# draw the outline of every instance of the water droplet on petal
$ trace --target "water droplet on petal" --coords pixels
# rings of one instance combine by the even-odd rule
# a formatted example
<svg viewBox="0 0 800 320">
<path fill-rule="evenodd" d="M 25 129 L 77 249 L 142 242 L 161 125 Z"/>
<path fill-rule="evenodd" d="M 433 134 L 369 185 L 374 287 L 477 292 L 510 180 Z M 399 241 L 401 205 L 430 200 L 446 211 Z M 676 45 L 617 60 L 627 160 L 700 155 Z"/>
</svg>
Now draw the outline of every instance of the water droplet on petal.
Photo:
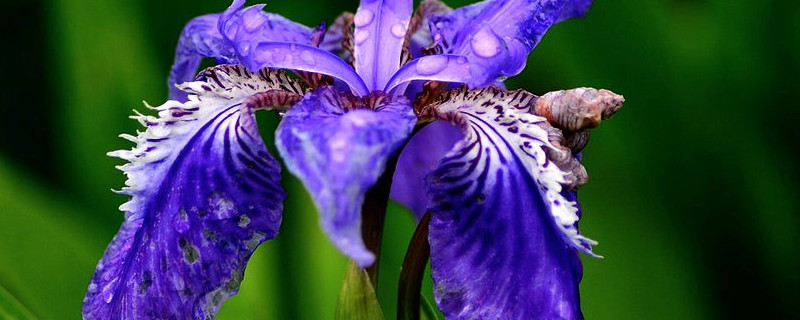
<svg viewBox="0 0 800 320">
<path fill-rule="evenodd" d="M 438 55 L 431 55 L 420 58 L 417 63 L 415 68 L 418 73 L 425 76 L 435 74 L 441 71 L 447 66 L 448 62 L 448 58 L 444 56 Z"/>
<path fill-rule="evenodd" d="M 302 60 L 306 63 L 310 65 L 315 65 L 316 63 L 315 57 L 314 56 L 310 51 L 306 50 L 302 51 L 300 56 Z"/>
<path fill-rule="evenodd" d="M 406 28 L 404 24 L 402 23 L 397 23 L 392 26 L 391 31 L 391 32 L 394 36 L 398 38 L 402 38 L 405 37 L 406 32 Z"/>
<path fill-rule="evenodd" d="M 355 33 L 355 42 L 356 44 L 360 44 L 364 42 L 369 36 L 369 32 L 368 30 L 360 29 Z"/>
<path fill-rule="evenodd" d="M 476 55 L 481 57 L 488 58 L 495 56 L 500 52 L 501 46 L 500 39 L 487 28 L 485 27 L 479 30 L 471 39 L 471 46 L 472 50 Z"/>
<path fill-rule="evenodd" d="M 374 17 L 374 13 L 371 11 L 367 9 L 360 9 L 362 10 L 358 10 L 353 19 L 353 22 L 356 27 L 362 27 L 371 23 Z"/>
<path fill-rule="evenodd" d="M 290 51 L 296 51 L 296 45 L 293 43 L 291 43 L 290 46 Z"/>
<path fill-rule="evenodd" d="M 247 56 L 249 55 L 250 47 L 250 43 L 248 42 L 240 42 L 237 46 L 237 51 L 239 55 L 243 56 Z"/>
<path fill-rule="evenodd" d="M 261 9 L 256 7 L 251 7 L 244 12 L 241 20 L 244 28 L 247 32 L 252 32 L 256 31 L 260 27 L 267 21 L 267 17 L 261 13 Z"/>
</svg>

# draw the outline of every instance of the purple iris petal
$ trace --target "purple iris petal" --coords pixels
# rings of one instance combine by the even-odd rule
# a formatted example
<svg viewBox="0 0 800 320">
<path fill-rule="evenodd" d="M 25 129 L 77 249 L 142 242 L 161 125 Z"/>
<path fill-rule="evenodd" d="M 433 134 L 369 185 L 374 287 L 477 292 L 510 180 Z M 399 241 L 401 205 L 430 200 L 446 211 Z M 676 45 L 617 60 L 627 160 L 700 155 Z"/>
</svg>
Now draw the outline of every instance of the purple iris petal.
<svg viewBox="0 0 800 320">
<path fill-rule="evenodd" d="M 374 110 L 353 105 L 353 97 L 342 96 L 328 86 L 309 94 L 286 113 L 276 132 L 276 144 L 289 170 L 301 179 L 311 194 L 320 213 L 322 227 L 334 244 L 346 255 L 363 267 L 371 265 L 376 257 L 366 249 L 361 236 L 361 209 L 365 194 L 383 173 L 387 159 L 401 146 L 413 128 L 416 118 L 408 101 L 403 97 L 393 100 L 387 100 Z"/>
<path fill-rule="evenodd" d="M 219 32 L 217 25 L 220 14 L 209 14 L 192 19 L 184 28 L 180 36 L 176 50 L 174 63 L 172 67 L 168 78 L 169 96 L 170 100 L 186 101 L 187 95 L 185 92 L 175 87 L 176 84 L 194 80 L 199 64 L 204 57 L 211 57 L 216 59 L 225 63 L 231 63 L 236 61 L 235 53 L 231 44 L 224 39 Z"/>
<path fill-rule="evenodd" d="M 421 218 L 427 209 L 428 202 L 427 200 L 425 178 L 437 165 L 446 153 L 452 149 L 456 142 L 460 140 L 463 136 L 462 132 L 457 128 L 444 121 L 435 121 L 414 135 L 410 140 L 399 157 L 391 188 L 391 198 L 407 206 L 417 218 Z"/>
<path fill-rule="evenodd" d="M 450 319 L 581 319 L 578 286 L 581 276 L 578 248 L 591 254 L 590 247 L 594 242 L 581 236 L 577 230 L 577 204 L 564 197 L 562 185 L 567 183 L 567 174 L 547 158 L 546 149 L 555 148 L 549 141 L 546 120 L 529 113 L 535 97 L 523 91 L 507 92 L 489 88 L 476 91 L 462 90 L 451 92 L 435 111 L 437 117 L 449 120 L 464 131 L 465 136 L 445 157 L 429 177 L 429 191 L 432 216 L 429 235 L 436 298 L 443 313 Z"/>
<path fill-rule="evenodd" d="M 258 133 L 251 104 L 243 104 L 252 94 L 271 89 L 293 90 L 297 94 L 302 94 L 300 87 L 286 75 L 275 73 L 253 75 L 240 66 L 219 66 L 206 72 L 204 80 L 186 83 L 181 87 L 190 93 L 188 102 L 169 101 L 157 108 L 159 117 L 141 116 L 136 117 L 148 129 L 136 136 L 124 136 L 138 144 L 131 150 L 122 150 L 109 154 L 130 161 L 119 168 L 129 177 L 122 192 L 132 197 L 119 208 L 125 212 L 125 220 L 96 268 L 84 300 L 83 314 L 85 319 L 207 319 L 213 317 L 224 300 L 237 292 L 247 262 L 254 249 L 262 242 L 275 236 L 281 221 L 282 202 L 284 195 L 279 182 L 280 166 L 268 153 Z"/>
<path fill-rule="evenodd" d="M 347 63 L 331 53 L 309 45 L 277 42 L 264 42 L 257 44 L 252 55 L 245 57 L 240 61 L 251 70 L 257 70 L 263 67 L 288 69 L 318 73 L 332 76 L 345 82 L 353 92 L 359 95 L 365 95 L 369 92 L 363 81 Z"/>
<path fill-rule="evenodd" d="M 441 54 L 443 55 L 432 55 L 426 56 L 410 61 L 394 74 L 390 81 L 386 85 L 384 92 L 391 92 L 397 88 L 404 88 L 402 85 L 414 80 L 426 80 L 461 83 L 469 83 L 471 78 L 470 65 L 466 57 L 457 55 Z"/>
<path fill-rule="evenodd" d="M 354 43 L 355 68 L 366 84 L 370 91 L 382 89 L 400 66 L 401 53 L 412 10 L 412 0 L 362 0 L 353 20 L 355 26 Z"/>
<path fill-rule="evenodd" d="M 233 46 L 237 55 L 241 61 L 245 61 L 254 52 L 253 48 L 260 42 L 283 42 L 305 44 L 310 44 L 313 30 L 276 14 L 268 13 L 263 11 L 264 4 L 255 5 L 242 9 L 246 0 L 235 0 L 222 15 L 218 22 L 218 30 Z M 257 68 L 251 70 L 261 70 Z"/>
<path fill-rule="evenodd" d="M 586 0 L 488 0 L 479 3 L 456 9 L 445 15 L 430 18 L 433 37 L 435 42 L 442 47 L 445 53 L 459 54 L 468 57 L 471 67 L 472 80 L 468 83 L 472 87 L 480 87 L 490 84 L 499 78 L 516 75 L 524 68 L 527 56 L 538 43 L 550 26 L 559 21 L 586 13 L 591 2 Z"/>
</svg>

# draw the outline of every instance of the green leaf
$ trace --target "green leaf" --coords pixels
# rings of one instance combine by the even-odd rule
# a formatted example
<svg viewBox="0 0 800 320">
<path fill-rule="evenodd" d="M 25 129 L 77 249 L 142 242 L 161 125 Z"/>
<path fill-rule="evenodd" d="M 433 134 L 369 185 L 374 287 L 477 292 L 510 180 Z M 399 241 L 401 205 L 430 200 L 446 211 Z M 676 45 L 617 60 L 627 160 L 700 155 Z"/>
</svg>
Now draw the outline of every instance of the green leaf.
<svg viewBox="0 0 800 320">
<path fill-rule="evenodd" d="M 336 311 L 335 319 L 340 320 L 376 320 L 385 319 L 373 287 L 365 270 L 361 268 L 351 261 L 348 266 L 340 293 Z"/>
<path fill-rule="evenodd" d="M 424 295 L 421 295 L 421 301 L 420 305 L 421 313 L 421 320 L 438 320 L 440 319 L 437 314 L 437 310 Z"/>
<path fill-rule="evenodd" d="M 0 155 L 0 232 L 0 284 L 35 315 L 44 319 L 80 319 L 81 305 L 88 282 L 105 246 L 112 237 L 113 230 L 98 230 L 90 221 L 95 214 L 89 214 L 72 203 L 45 189 L 15 167 L 9 164 Z"/>
<path fill-rule="evenodd" d="M 34 315 L 17 299 L 0 284 L 0 318 L 8 320 L 14 320 L 37 319 Z"/>
</svg>

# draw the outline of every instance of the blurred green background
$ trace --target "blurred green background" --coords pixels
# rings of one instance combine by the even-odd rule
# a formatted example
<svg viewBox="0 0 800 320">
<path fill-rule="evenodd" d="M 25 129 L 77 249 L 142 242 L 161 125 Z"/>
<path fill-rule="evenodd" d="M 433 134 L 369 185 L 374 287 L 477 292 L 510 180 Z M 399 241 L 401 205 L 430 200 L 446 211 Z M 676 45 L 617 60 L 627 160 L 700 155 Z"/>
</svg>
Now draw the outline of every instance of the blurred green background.
<svg viewBox="0 0 800 320">
<path fill-rule="evenodd" d="M 800 1 L 654 1 L 597 1 L 586 19 L 565 22 L 553 27 L 529 59 L 527 71 L 509 81 L 509 87 L 523 87 L 535 93 L 580 86 L 604 87 L 624 95 L 628 101 L 620 113 L 595 132 L 584 159 L 592 181 L 580 192 L 584 208 L 583 233 L 602 243 L 596 250 L 605 260 L 585 259 L 585 275 L 581 286 L 583 311 L 588 319 L 787 319 L 800 317 L 800 200 L 798 147 L 800 50 Z M 136 131 L 138 125 L 127 116 L 145 100 L 158 105 L 166 98 L 166 77 L 182 26 L 194 16 L 223 10 L 230 2 L 222 0 L 189 1 L 1 0 L 0 7 L 1 44 L 0 69 L 0 307 L 16 306 L 16 312 L 44 319 L 78 319 L 84 290 L 104 249 L 123 219 L 116 207 L 126 200 L 108 189 L 121 187 L 125 177 L 113 167 L 121 161 L 104 156 L 107 151 L 131 147 L 116 135 Z M 284 182 L 289 194 L 281 235 L 258 249 L 249 267 L 240 294 L 224 304 L 218 319 L 331 319 L 346 262 L 320 233 L 314 207 L 298 182 L 286 173 Z M 398 206 L 393 205 L 388 218 L 379 294 L 387 315 L 393 316 L 397 271 L 415 222 Z M 267 9 L 312 26 L 357 7 L 356 1 L 269 0 Z M 258 115 L 268 140 L 277 120 L 271 114 Z M 453 7 L 465 1 L 446 1 Z"/>
</svg>

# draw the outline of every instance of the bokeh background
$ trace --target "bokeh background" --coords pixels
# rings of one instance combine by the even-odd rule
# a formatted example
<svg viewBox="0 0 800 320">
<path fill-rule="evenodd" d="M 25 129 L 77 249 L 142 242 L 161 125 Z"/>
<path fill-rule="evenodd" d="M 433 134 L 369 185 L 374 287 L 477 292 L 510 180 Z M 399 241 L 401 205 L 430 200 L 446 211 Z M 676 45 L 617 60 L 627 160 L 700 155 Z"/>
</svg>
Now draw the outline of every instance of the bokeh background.
<svg viewBox="0 0 800 320">
<path fill-rule="evenodd" d="M 583 311 L 588 319 L 788 319 L 800 317 L 800 201 L 798 144 L 800 51 L 800 1 L 661 0 L 635 1 L 599 1 L 585 18 L 555 25 L 530 57 L 526 71 L 507 83 L 538 93 L 581 86 L 604 87 L 625 95 L 627 102 L 620 113 L 594 133 L 584 159 L 592 181 L 580 192 L 584 211 L 582 231 L 602 244 L 596 249 L 606 259 L 585 259 L 585 275 L 581 286 Z M 80 0 L 1 0 L 0 5 L 0 213 L 0 307 L 16 306 L 17 312 L 45 319 L 78 319 L 84 290 L 104 249 L 123 219 L 116 207 L 126 200 L 109 189 L 123 186 L 124 176 L 113 167 L 122 161 L 104 156 L 107 151 L 131 147 L 116 135 L 136 131 L 138 124 L 128 118 L 134 108 L 142 110 L 142 99 L 158 105 L 166 98 L 166 79 L 177 38 L 184 24 L 194 16 L 223 10 L 230 3 L 224 0 L 120 1 Z M 331 319 L 346 263 L 321 234 L 313 205 L 297 180 L 285 173 L 284 185 L 289 194 L 283 228 L 277 239 L 260 247 L 248 268 L 240 294 L 224 304 L 218 319 Z M 387 315 L 393 318 L 397 273 L 415 222 L 400 206 L 393 204 L 388 217 L 379 294 Z M 355 1 L 272 0 L 266 8 L 311 26 L 358 6 Z M 258 117 L 268 140 L 277 119 L 266 113 Z M 445 1 L 453 7 L 466 1 Z"/>
</svg>

